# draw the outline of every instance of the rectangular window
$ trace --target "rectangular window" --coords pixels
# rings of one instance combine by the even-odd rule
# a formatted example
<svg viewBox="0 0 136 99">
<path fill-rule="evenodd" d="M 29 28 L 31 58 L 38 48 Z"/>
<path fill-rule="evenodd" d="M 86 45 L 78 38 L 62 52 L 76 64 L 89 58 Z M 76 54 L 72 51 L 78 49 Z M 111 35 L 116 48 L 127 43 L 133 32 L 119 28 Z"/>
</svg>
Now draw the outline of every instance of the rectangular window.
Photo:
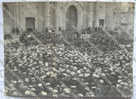
<svg viewBox="0 0 136 99">
<path fill-rule="evenodd" d="M 104 19 L 99 19 L 99 26 L 102 27 L 104 26 Z"/>
<path fill-rule="evenodd" d="M 26 23 L 26 30 L 29 31 L 34 31 L 35 29 L 35 18 L 33 17 L 26 17 L 26 21 L 25 19 Z"/>
</svg>

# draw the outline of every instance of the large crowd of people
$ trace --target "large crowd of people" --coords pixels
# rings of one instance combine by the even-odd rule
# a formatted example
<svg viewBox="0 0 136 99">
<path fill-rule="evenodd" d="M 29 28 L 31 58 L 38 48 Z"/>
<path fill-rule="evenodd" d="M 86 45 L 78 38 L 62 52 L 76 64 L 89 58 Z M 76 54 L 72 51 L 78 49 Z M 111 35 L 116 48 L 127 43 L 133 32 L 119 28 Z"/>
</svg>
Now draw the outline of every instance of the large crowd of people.
<svg viewBox="0 0 136 99">
<path fill-rule="evenodd" d="M 124 95 L 126 96 L 130 95 L 132 87 L 132 49 L 132 44 L 124 45 L 124 49 L 118 49 L 117 45 L 113 45 L 113 41 L 105 35 L 101 33 L 94 33 L 90 36 L 89 40 L 90 42 L 81 39 L 80 46 L 74 45 L 76 43 L 68 44 L 71 43 L 67 39 L 65 40 L 60 33 L 56 35 L 54 31 L 49 31 L 45 34 L 36 33 L 22 34 L 20 37 L 20 41 L 18 42 L 24 43 L 15 47 L 11 44 L 5 46 L 5 75 L 8 82 L 5 82 L 6 90 L 6 94 L 10 95 L 21 96 L 25 95 L 30 96 L 42 95 L 47 96 L 115 96 L 113 95 L 120 96 Z M 103 53 L 99 54 L 95 48 L 89 44 L 92 43 L 98 47 Z M 41 41 L 41 44 L 33 37 L 33 35 Z M 89 29 L 83 34 L 88 33 Z"/>
</svg>

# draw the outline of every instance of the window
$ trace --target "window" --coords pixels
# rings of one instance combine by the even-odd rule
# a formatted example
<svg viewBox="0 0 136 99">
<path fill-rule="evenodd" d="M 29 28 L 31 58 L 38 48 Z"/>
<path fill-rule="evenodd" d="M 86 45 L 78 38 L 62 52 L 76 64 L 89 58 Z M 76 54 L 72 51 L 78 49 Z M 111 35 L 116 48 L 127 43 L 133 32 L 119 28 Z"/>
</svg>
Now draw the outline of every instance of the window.
<svg viewBox="0 0 136 99">
<path fill-rule="evenodd" d="M 26 23 L 26 30 L 29 31 L 34 31 L 35 29 L 35 18 L 33 17 L 26 17 L 26 21 L 25 19 Z"/>
<path fill-rule="evenodd" d="M 99 19 L 99 26 L 102 27 L 104 26 L 104 19 Z"/>
</svg>

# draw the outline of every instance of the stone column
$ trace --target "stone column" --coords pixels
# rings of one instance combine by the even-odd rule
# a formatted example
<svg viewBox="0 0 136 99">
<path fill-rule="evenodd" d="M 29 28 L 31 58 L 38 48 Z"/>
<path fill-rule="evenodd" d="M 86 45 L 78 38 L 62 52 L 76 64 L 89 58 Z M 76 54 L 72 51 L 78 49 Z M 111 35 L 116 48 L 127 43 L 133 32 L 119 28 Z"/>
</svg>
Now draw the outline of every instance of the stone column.
<svg viewBox="0 0 136 99">
<path fill-rule="evenodd" d="M 41 2 L 41 13 L 42 17 L 41 15 L 42 19 L 42 25 L 41 23 L 42 27 L 42 31 L 41 29 L 42 33 L 45 29 L 45 4 L 42 4 Z"/>
<path fill-rule="evenodd" d="M 86 9 L 86 27 L 90 26 L 89 25 L 89 21 L 91 20 L 89 20 L 90 12 L 90 7 L 88 3 L 87 2 Z"/>
<path fill-rule="evenodd" d="M 49 27 L 50 25 L 50 4 L 51 3 L 47 2 L 47 7 L 46 7 L 47 9 L 46 12 L 47 10 L 46 14 L 47 12 L 46 20 L 47 18 L 46 22 L 46 26 Z"/>
<path fill-rule="evenodd" d="M 58 32 L 58 28 L 60 27 L 60 17 L 61 17 L 60 13 L 60 9 L 59 6 L 60 8 L 59 3 L 57 3 L 56 6 L 56 27 Z"/>
<path fill-rule="evenodd" d="M 96 25 L 97 19 L 97 11 L 96 13 L 97 9 L 97 2 L 94 2 L 93 7 L 93 27 L 97 26 Z"/>
</svg>

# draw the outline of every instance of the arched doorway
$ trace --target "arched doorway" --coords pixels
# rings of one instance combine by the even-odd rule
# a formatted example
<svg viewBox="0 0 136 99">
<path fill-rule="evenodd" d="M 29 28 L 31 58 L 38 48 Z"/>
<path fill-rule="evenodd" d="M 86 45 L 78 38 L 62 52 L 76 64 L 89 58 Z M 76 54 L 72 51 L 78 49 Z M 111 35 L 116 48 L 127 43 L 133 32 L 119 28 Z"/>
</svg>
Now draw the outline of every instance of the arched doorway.
<svg viewBox="0 0 136 99">
<path fill-rule="evenodd" d="M 77 19 L 78 21 L 77 11 L 76 7 L 72 5 L 73 6 L 71 6 L 67 9 L 66 18 L 66 29 L 69 30 L 76 29 L 77 27 Z"/>
</svg>

